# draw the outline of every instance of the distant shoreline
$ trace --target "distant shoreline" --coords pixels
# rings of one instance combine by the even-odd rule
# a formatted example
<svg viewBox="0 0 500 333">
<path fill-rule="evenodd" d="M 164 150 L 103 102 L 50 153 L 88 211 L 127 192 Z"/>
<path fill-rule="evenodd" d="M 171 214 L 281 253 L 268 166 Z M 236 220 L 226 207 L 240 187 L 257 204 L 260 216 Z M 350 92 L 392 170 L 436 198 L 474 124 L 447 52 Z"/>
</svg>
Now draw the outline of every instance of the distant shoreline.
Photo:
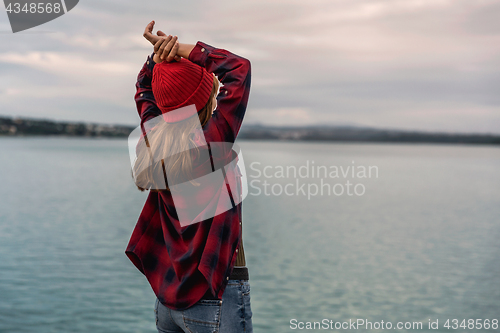
<svg viewBox="0 0 500 333">
<path fill-rule="evenodd" d="M 243 125 L 237 138 L 247 141 L 251 140 L 262 141 L 320 142 L 379 143 L 435 143 L 489 145 L 500 145 L 500 135 L 488 134 L 472 134 L 393 130 L 357 127 L 353 126 L 310 126 L 284 127 L 257 125 Z M 109 125 L 79 122 L 63 122 L 41 119 L 0 117 L 0 137 L 31 137 L 35 136 L 56 137 L 107 138 L 125 138 L 134 130 L 135 126 L 119 125 Z"/>
</svg>

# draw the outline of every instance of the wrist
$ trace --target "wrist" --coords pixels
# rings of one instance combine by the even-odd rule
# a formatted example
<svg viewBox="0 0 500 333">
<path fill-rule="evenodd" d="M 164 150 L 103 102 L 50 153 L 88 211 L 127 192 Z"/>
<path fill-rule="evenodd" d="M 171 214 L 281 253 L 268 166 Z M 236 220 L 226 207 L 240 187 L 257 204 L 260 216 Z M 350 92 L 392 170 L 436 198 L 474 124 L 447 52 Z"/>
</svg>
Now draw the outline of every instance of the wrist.
<svg viewBox="0 0 500 333">
<path fill-rule="evenodd" d="M 179 43 L 179 47 L 177 53 L 177 54 L 183 58 L 188 59 L 189 57 L 189 55 L 195 46 L 196 45 L 189 44 Z"/>
</svg>

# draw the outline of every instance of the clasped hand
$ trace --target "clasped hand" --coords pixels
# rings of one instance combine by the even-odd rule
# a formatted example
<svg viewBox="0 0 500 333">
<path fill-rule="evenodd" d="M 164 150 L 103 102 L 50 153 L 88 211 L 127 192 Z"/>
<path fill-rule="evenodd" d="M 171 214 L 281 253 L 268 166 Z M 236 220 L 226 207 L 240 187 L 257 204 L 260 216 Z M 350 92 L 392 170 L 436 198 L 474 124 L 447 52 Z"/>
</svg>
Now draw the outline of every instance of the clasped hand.
<svg viewBox="0 0 500 333">
<path fill-rule="evenodd" d="M 143 35 L 154 47 L 154 52 L 155 54 L 153 59 L 156 63 L 165 61 L 170 63 L 172 60 L 181 61 L 181 56 L 177 54 L 179 47 L 178 37 L 176 36 L 167 35 L 158 29 L 157 36 L 152 33 L 155 22 L 151 21 L 146 27 Z"/>
</svg>

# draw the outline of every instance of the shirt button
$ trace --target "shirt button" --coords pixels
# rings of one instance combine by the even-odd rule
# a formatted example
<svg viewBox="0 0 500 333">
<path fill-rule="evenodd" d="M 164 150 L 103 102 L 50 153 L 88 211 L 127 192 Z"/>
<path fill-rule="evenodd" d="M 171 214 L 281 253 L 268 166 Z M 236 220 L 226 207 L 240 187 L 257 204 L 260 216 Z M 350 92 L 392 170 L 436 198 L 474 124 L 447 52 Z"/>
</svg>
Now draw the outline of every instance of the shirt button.
<svg viewBox="0 0 500 333">
<path fill-rule="evenodd" d="M 147 62 L 148 66 L 150 62 L 148 60 Z"/>
<path fill-rule="evenodd" d="M 229 276 L 225 279 L 229 280 Z"/>
<path fill-rule="evenodd" d="M 225 92 L 226 96 L 228 93 L 228 91 L 226 89 Z"/>
<path fill-rule="evenodd" d="M 142 94 L 141 92 L 140 97 L 143 97 L 143 93 Z"/>
<path fill-rule="evenodd" d="M 236 249 L 236 254 L 238 251 L 238 249 Z"/>
<path fill-rule="evenodd" d="M 201 48 L 201 52 L 205 52 L 205 48 Z"/>
</svg>

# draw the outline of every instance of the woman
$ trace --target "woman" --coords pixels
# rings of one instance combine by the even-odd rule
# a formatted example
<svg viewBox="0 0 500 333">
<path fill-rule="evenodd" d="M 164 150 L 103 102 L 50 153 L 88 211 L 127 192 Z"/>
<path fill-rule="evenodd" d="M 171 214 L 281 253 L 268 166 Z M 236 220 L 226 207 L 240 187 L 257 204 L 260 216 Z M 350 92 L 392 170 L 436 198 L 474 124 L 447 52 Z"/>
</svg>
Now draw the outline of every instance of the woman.
<svg viewBox="0 0 500 333">
<path fill-rule="evenodd" d="M 140 190 L 151 190 L 125 252 L 134 265 L 145 275 L 157 297 L 155 306 L 156 324 L 159 332 L 252 332 L 252 314 L 250 306 L 250 290 L 241 234 L 241 186 L 239 169 L 234 165 L 237 157 L 231 147 L 237 137 L 248 102 L 251 74 L 249 61 L 226 50 L 215 48 L 200 41 L 194 45 L 179 43 L 176 37 L 168 36 L 158 30 L 157 36 L 152 34 L 154 20 L 145 28 L 144 37 L 154 45 L 154 51 L 145 63 L 138 76 L 135 99 L 141 122 L 142 136 L 137 148 L 137 159 L 132 172 Z M 186 195 L 182 189 L 187 189 L 190 194 Z M 219 80 L 223 86 L 219 89 Z"/>
</svg>

